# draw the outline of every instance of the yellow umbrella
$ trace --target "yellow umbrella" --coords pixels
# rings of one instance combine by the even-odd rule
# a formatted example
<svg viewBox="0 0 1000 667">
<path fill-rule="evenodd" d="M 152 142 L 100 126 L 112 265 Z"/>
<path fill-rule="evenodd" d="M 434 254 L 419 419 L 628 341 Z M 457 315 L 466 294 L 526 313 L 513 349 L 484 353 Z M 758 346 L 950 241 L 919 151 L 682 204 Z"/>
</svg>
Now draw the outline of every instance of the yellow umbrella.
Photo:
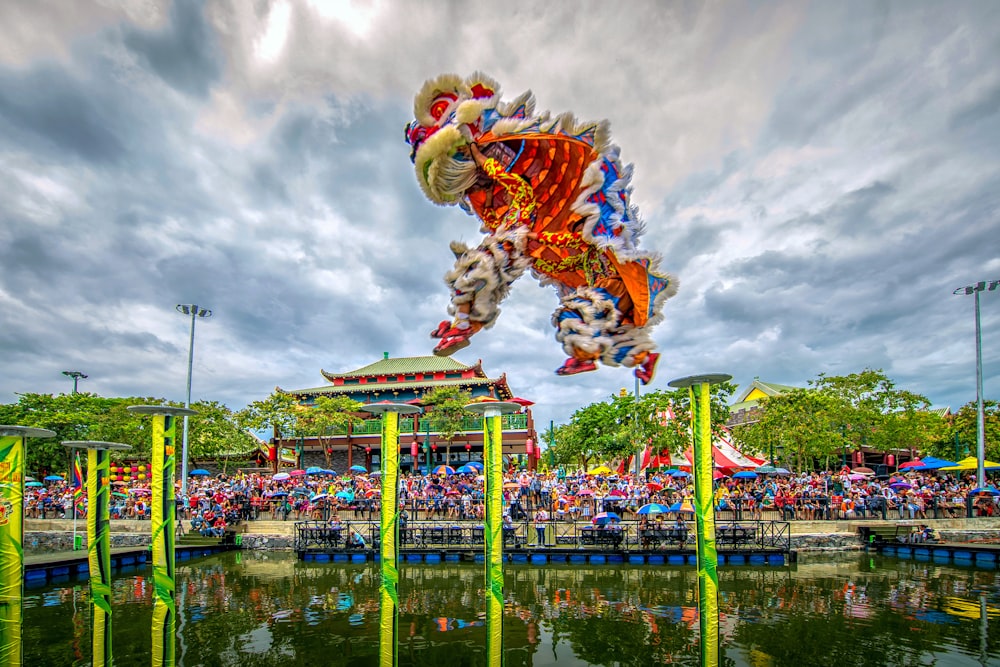
<svg viewBox="0 0 1000 667">
<path fill-rule="evenodd" d="M 601 465 L 587 472 L 588 475 L 609 475 L 615 472 L 605 465 Z"/>
<path fill-rule="evenodd" d="M 947 471 L 968 471 L 978 469 L 978 462 L 976 457 L 970 456 L 960 461 L 954 466 L 940 468 L 940 470 Z M 984 469 L 991 470 L 995 470 L 1000 469 L 1000 464 L 988 460 L 984 460 Z"/>
</svg>

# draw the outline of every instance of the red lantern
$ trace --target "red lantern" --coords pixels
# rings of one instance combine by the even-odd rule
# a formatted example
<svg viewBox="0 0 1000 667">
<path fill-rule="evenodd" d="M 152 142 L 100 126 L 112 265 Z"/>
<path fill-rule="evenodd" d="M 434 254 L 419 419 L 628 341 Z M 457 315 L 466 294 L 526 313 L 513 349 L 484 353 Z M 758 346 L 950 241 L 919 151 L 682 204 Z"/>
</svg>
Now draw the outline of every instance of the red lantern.
<svg viewBox="0 0 1000 667">
<path fill-rule="evenodd" d="M 526 449 L 526 453 L 529 457 L 533 455 L 534 451 L 534 443 L 532 439 L 528 438 L 525 444 Z"/>
<path fill-rule="evenodd" d="M 272 445 L 268 447 L 268 461 L 275 461 L 277 457 L 276 447 Z"/>
<path fill-rule="evenodd" d="M 472 446 L 471 445 L 470 443 L 466 443 L 465 446 L 465 448 L 467 452 L 471 451 Z"/>
<path fill-rule="evenodd" d="M 412 441 L 410 449 L 411 456 L 415 459 L 417 458 L 419 450 L 419 443 L 416 441 Z"/>
<path fill-rule="evenodd" d="M 864 455 L 862 451 L 857 451 L 854 454 L 855 465 L 859 466 L 863 465 L 864 461 Z"/>
<path fill-rule="evenodd" d="M 895 458 L 893 454 L 888 454 L 886 457 L 886 465 L 891 466 L 895 466 Z"/>
<path fill-rule="evenodd" d="M 435 452 L 436 454 L 437 448 L 437 444 L 432 444 L 431 447 L 432 452 Z"/>
<path fill-rule="evenodd" d="M 327 448 L 326 451 L 327 455 L 332 455 L 333 451 L 332 448 Z"/>
<path fill-rule="evenodd" d="M 373 449 L 369 446 L 366 446 L 365 449 L 366 455 L 370 455 L 372 450 Z"/>
</svg>

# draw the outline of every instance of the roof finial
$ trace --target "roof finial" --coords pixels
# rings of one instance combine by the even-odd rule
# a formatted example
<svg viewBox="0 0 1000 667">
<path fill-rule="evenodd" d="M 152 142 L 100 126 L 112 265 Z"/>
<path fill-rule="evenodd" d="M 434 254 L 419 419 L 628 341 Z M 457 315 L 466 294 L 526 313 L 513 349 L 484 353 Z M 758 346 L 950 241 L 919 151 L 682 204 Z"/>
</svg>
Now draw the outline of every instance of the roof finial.
<svg viewBox="0 0 1000 667">
<path fill-rule="evenodd" d="M 384 357 L 383 356 L 384 360 L 388 360 L 389 358 L 389 354 L 387 351 L 383 353 Z"/>
</svg>

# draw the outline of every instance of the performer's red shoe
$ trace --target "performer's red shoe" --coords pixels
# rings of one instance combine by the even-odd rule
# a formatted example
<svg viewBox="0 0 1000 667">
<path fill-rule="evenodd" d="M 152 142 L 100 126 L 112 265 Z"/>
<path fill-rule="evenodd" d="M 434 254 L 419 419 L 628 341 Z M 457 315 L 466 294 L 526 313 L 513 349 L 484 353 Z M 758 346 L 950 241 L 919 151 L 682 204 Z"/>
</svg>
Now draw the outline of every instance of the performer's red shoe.
<svg viewBox="0 0 1000 667">
<path fill-rule="evenodd" d="M 450 328 L 445 332 L 440 341 L 433 351 L 434 356 L 446 357 L 470 345 L 469 339 L 474 332 L 471 328 L 463 329 Z"/>
<path fill-rule="evenodd" d="M 445 320 L 440 322 L 436 329 L 431 332 L 430 336 L 433 338 L 443 338 L 452 325 L 448 320 Z"/>
<path fill-rule="evenodd" d="M 592 360 L 579 360 L 572 356 L 559 368 L 554 372 L 558 375 L 564 376 L 573 375 L 585 372 L 594 371 L 598 368 Z"/>
<path fill-rule="evenodd" d="M 646 358 L 640 366 L 633 371 L 635 375 L 644 385 L 649 384 L 653 377 L 660 353 L 647 353 Z"/>
</svg>

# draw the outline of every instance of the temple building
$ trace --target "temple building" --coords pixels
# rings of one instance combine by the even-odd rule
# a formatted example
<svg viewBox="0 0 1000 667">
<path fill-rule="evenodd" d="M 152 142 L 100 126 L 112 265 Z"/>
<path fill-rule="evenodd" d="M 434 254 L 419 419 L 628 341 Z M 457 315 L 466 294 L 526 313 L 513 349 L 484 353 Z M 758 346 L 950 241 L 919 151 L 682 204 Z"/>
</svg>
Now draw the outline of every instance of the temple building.
<svg viewBox="0 0 1000 667">
<path fill-rule="evenodd" d="M 340 373 L 320 372 L 328 383 L 320 387 L 286 390 L 276 386 L 275 392 L 293 395 L 301 406 L 311 406 L 319 396 L 344 396 L 363 404 L 383 402 L 406 403 L 423 408 L 422 397 L 428 392 L 441 387 L 455 387 L 469 393 L 473 400 L 490 399 L 520 403 L 521 411 L 503 416 L 503 454 L 508 463 L 524 460 L 532 470 L 535 464 L 537 435 L 528 400 L 516 397 L 508 385 L 505 373 L 496 378 L 488 378 L 479 359 L 475 365 L 465 365 L 450 357 L 431 356 L 392 358 L 386 352 L 383 359 L 357 369 Z M 276 468 L 283 464 L 294 466 L 325 465 L 324 445 L 329 449 L 333 468 L 340 472 L 358 464 L 371 471 L 379 468 L 381 448 L 381 416 L 361 410 L 357 415 L 361 421 L 324 435 L 322 444 L 317 436 L 285 437 L 275 433 L 273 455 Z M 426 412 L 415 415 L 400 415 L 400 466 L 403 471 L 446 465 L 457 467 L 469 461 L 483 461 L 483 418 L 471 416 L 464 420 L 461 433 L 449 443 L 436 432 Z"/>
</svg>

